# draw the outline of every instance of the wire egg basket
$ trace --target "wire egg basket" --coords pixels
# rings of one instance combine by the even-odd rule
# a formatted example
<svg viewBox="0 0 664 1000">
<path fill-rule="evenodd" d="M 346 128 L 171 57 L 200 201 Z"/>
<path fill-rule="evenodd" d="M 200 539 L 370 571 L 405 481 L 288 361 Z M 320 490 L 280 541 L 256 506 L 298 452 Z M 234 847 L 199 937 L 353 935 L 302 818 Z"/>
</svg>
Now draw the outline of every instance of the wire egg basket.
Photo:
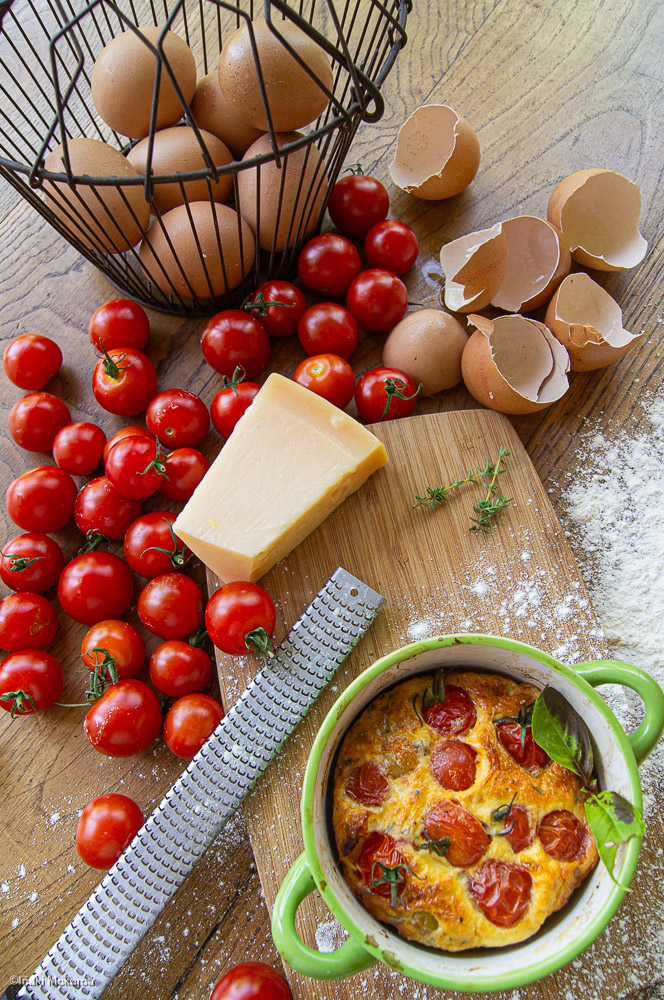
<svg viewBox="0 0 664 1000">
<path fill-rule="evenodd" d="M 360 121 L 377 122 L 385 108 L 379 91 L 406 39 L 405 24 L 412 0 L 269 0 L 256 4 L 251 0 L 95 0 L 76 10 L 73 0 L 0 0 L 0 173 L 44 218 L 121 291 L 145 305 L 179 315 L 208 315 L 244 299 L 262 280 L 292 274 L 301 246 L 319 227 L 331 192 Z M 163 47 L 168 31 L 181 36 L 193 52 L 199 77 L 215 72 L 224 43 L 242 24 L 248 29 L 267 130 L 260 153 L 220 165 L 212 157 Z M 154 77 L 146 162 L 141 173 L 112 169 L 112 175 L 94 176 L 81 167 L 74 140 L 97 140 L 126 157 L 138 143 L 110 127 L 99 114 L 92 97 L 92 70 L 98 55 L 113 38 L 129 31 L 153 54 Z M 324 111 L 301 132 L 277 133 L 254 32 L 255 22 L 264 19 L 270 31 L 328 98 Z M 157 174 L 153 161 L 161 78 L 169 80 L 182 107 L 179 127 L 188 126 L 197 138 L 202 158 L 200 169 Z M 288 21 L 323 50 L 332 69 L 332 83 L 319 77 L 289 40 Z M 175 238 L 168 212 L 160 211 L 158 194 L 167 183 L 178 190 L 180 237 Z M 225 176 L 230 194 L 222 214 L 213 192 Z M 269 171 L 277 192 L 268 206 L 264 182 Z M 203 182 L 208 195 L 189 197 L 191 181 Z M 137 31 L 139 27 L 157 26 L 149 39 Z"/>
</svg>

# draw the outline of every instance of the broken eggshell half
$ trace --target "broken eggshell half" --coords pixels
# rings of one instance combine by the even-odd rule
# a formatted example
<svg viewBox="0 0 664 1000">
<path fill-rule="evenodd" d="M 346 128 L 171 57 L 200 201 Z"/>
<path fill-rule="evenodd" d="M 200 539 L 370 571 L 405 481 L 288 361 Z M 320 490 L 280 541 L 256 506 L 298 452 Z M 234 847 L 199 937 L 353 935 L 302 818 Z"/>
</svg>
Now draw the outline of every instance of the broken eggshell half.
<svg viewBox="0 0 664 1000">
<path fill-rule="evenodd" d="M 448 105 L 432 104 L 419 107 L 407 118 L 399 131 L 395 156 L 389 168 L 390 175 L 395 184 L 408 193 L 425 200 L 438 200 L 452 197 L 466 188 L 476 175 L 480 160 L 480 148 L 477 135 L 467 121 Z"/>
<path fill-rule="evenodd" d="M 638 223 L 641 206 L 641 194 L 638 185 L 617 172 L 599 168 L 593 168 L 580 171 L 568 176 L 559 183 L 550 196 L 547 214 L 548 220 L 561 231 L 575 261 L 588 267 L 605 271 L 619 271 L 634 267 L 644 258 L 647 251 L 647 242 L 639 232 Z"/>
<path fill-rule="evenodd" d="M 525 414 L 547 407 L 562 397 L 568 388 L 569 355 L 543 323 L 518 315 L 501 315 L 492 320 L 472 314 L 468 319 L 475 328 L 468 341 L 462 357 L 462 372 L 465 385 L 476 400 L 489 408 L 508 414 Z"/>
<path fill-rule="evenodd" d="M 502 226 L 507 248 L 506 275 L 497 293 L 491 300 L 492 305 L 510 313 L 515 313 L 535 309 L 549 300 L 554 290 L 571 269 L 571 254 L 559 231 L 547 221 L 533 216 L 519 216 L 503 221 Z"/>
<path fill-rule="evenodd" d="M 483 308 L 490 303 L 504 281 L 507 267 L 507 241 L 501 223 L 492 227 L 463 236 L 445 245 L 440 252 L 440 262 L 445 275 L 444 302 L 447 308 L 455 312 L 467 312 Z"/>
<path fill-rule="evenodd" d="M 634 335 L 622 327 L 622 312 L 617 302 L 584 271 L 567 276 L 553 296 L 546 313 L 546 325 L 569 353 L 572 371 L 588 371 L 603 367 L 620 358 L 630 350 L 642 335 Z"/>
</svg>

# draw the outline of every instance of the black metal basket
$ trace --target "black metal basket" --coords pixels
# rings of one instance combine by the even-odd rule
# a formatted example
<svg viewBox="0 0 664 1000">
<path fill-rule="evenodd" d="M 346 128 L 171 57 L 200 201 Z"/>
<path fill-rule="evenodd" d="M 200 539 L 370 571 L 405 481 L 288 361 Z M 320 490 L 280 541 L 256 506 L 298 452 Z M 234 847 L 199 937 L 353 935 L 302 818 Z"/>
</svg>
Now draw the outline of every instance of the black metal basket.
<svg viewBox="0 0 664 1000">
<path fill-rule="evenodd" d="M 378 121 L 385 109 L 379 90 L 406 40 L 405 23 L 412 0 L 300 0 L 291 4 L 281 0 L 174 0 L 91 0 L 76 13 L 73 0 L 1 0 L 0 11 L 0 173 L 60 233 L 127 295 L 155 309 L 186 315 L 207 315 L 243 299 L 261 280 L 291 273 L 303 242 L 319 227 L 329 195 L 360 121 Z M 248 24 L 269 138 L 267 153 L 217 167 L 212 160 L 162 47 L 167 29 L 181 35 L 195 54 L 199 74 L 214 71 L 225 39 L 242 24 Z M 117 176 L 92 177 L 73 173 L 68 143 L 82 137 L 100 140 L 126 155 L 136 143 L 108 127 L 97 113 L 91 94 L 91 71 L 96 58 L 110 39 L 128 30 L 139 36 L 157 60 L 145 174 L 124 178 Z M 295 140 L 284 145 L 275 132 L 251 25 L 256 17 L 264 17 L 271 30 L 330 99 L 324 112 Z M 261 171 L 278 169 L 282 187 L 290 166 L 299 175 L 293 208 L 285 210 L 279 198 L 276 221 L 281 223 L 282 239 L 256 245 L 253 263 L 245 263 L 246 274 L 231 279 L 228 243 L 225 256 L 211 186 L 226 174 L 233 180 L 230 204 L 237 213 L 237 238 L 242 256 L 261 227 Z M 162 73 L 168 75 L 182 106 L 182 123 L 194 129 L 206 165 L 200 170 L 175 174 L 156 174 L 151 170 L 156 114 L 156 98 Z M 154 200 L 156 188 L 166 183 L 179 185 L 196 256 L 197 282 L 173 243 Z M 332 89 L 319 78 L 281 35 L 285 20 L 293 23 L 324 49 L 333 69 Z M 222 277 L 211 279 L 210 249 L 201 246 L 185 183 L 204 178 L 209 200 L 193 212 L 210 212 Z M 255 169 L 255 205 L 241 202 L 240 174 Z M 46 155 L 61 145 L 64 173 L 44 169 Z M 132 207 L 139 186 L 150 207 L 150 226 Z M 132 231 L 125 233 L 111 207 L 110 188 L 116 206 L 126 207 Z M 137 33 L 139 24 L 163 27 L 154 46 Z M 157 240 L 162 253 L 146 253 Z M 247 214 L 251 219 L 251 230 L 240 221 Z M 170 281 L 162 263 L 168 256 Z M 139 257 L 139 239 L 145 252 Z"/>
</svg>

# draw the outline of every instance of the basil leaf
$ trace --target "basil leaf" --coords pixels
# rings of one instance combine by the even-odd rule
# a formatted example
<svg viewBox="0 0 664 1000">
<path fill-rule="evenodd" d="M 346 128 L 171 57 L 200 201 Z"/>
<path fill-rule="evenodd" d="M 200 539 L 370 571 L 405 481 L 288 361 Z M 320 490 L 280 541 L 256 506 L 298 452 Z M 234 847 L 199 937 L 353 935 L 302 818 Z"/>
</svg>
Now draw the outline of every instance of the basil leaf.
<svg viewBox="0 0 664 1000">
<path fill-rule="evenodd" d="M 533 740 L 556 762 L 576 774 L 587 783 L 591 783 L 594 763 L 593 753 L 589 731 L 584 721 L 562 694 L 553 688 L 547 686 L 539 695 L 534 704 L 531 723 Z"/>
<path fill-rule="evenodd" d="M 615 883 L 620 885 L 614 877 L 613 872 L 618 846 L 636 836 L 642 836 L 645 831 L 645 825 L 639 812 L 619 792 L 603 791 L 589 797 L 584 804 L 587 820 L 596 840 L 599 854 Z"/>
</svg>

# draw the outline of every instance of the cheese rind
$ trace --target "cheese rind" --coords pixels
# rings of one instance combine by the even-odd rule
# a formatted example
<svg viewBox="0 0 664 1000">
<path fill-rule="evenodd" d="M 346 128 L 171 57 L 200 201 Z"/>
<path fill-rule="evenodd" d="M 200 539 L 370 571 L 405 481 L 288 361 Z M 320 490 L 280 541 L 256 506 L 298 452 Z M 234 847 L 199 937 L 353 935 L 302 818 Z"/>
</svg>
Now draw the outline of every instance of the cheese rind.
<svg viewBox="0 0 664 1000">
<path fill-rule="evenodd" d="M 372 433 L 337 407 L 291 380 L 273 372 L 266 381 L 174 524 L 175 533 L 222 581 L 257 580 L 313 531 L 343 500 L 363 484 L 370 474 L 388 461 L 384 446 Z"/>
</svg>

